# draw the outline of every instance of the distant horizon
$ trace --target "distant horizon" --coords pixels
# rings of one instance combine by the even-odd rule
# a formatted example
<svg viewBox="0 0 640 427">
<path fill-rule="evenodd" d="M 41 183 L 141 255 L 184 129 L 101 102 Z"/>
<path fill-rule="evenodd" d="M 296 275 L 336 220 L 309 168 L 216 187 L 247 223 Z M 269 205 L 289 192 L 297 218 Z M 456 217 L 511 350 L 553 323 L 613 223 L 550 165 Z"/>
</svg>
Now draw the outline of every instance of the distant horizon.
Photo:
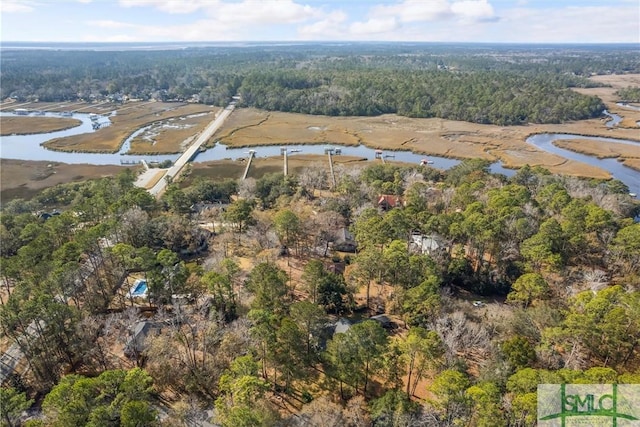
<svg viewBox="0 0 640 427">
<path fill-rule="evenodd" d="M 499 42 L 467 41 L 432 41 L 356 40 L 275 40 L 269 41 L 261 40 L 211 41 L 122 41 L 107 42 L 91 41 L 86 42 L 62 41 L 25 41 L 21 40 L 5 41 L 0 40 L 0 47 L 8 47 L 15 45 L 43 46 L 48 45 L 104 46 L 113 45 L 133 46 L 156 45 L 199 46 L 263 45 L 281 46 L 294 45 L 347 45 L 368 44 L 373 45 L 377 44 L 408 45 L 484 45 L 493 46 L 497 45 L 510 46 L 608 46 L 606 45 L 636 47 L 640 53 L 640 44 L 633 42 L 515 42 L 505 41 Z"/>
<path fill-rule="evenodd" d="M 386 46 L 391 49 L 395 47 L 399 49 L 440 49 L 445 47 L 474 49 L 513 50 L 541 49 L 552 50 L 572 49 L 579 50 L 615 48 L 636 52 L 640 51 L 636 43 L 611 42 L 607 43 L 552 43 L 500 42 L 458 42 L 452 41 L 442 42 L 398 41 L 295 41 L 190 41 L 180 42 L 170 41 L 132 42 L 47 42 L 15 41 L 5 42 L 0 40 L 0 52 L 39 51 L 53 52 L 57 51 L 72 52 L 136 52 L 188 51 L 224 49 L 233 50 L 269 49 L 290 50 L 317 47 L 324 47 L 339 52 L 340 48 L 349 49 L 363 49 Z"/>
<path fill-rule="evenodd" d="M 0 40 L 4 43 L 294 43 L 335 42 L 549 44 L 640 44 L 640 10 L 637 0 L 610 0 L 606 5 L 594 0 L 424 0 L 194 0 L 1 0 L 0 5 Z"/>
<path fill-rule="evenodd" d="M 4 41 L 0 40 L 0 44 L 22 43 L 25 44 L 45 44 L 49 43 L 60 44 L 182 44 L 186 45 L 191 44 L 240 44 L 244 43 L 267 44 L 327 44 L 331 43 L 350 44 L 455 44 L 514 44 L 521 45 L 534 44 L 538 45 L 553 44 L 568 44 L 585 45 L 616 44 L 637 45 L 640 51 L 640 44 L 633 42 L 516 42 L 506 41 L 496 42 L 474 41 L 432 41 L 406 40 L 402 41 L 396 40 L 320 40 L 254 40 L 249 39 L 245 40 L 231 40 L 227 41 L 221 40 L 181 41 L 173 41 L 169 40 L 161 41 L 115 41 L 111 42 L 91 41 L 59 41 L 55 40 L 45 41 L 34 41 L 16 40 Z"/>
</svg>

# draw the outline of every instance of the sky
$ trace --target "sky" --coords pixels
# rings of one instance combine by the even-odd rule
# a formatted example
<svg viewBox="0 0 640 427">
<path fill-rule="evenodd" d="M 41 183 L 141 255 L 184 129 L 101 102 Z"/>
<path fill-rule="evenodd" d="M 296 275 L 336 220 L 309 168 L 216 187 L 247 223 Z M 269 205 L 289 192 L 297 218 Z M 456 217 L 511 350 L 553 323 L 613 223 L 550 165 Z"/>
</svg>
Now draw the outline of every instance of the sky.
<svg viewBox="0 0 640 427">
<path fill-rule="evenodd" d="M 640 0 L 326 0 L 0 0 L 0 41 L 65 42 L 93 42 L 288 41 L 403 41 L 428 42 L 586 43 L 640 43 Z"/>
</svg>

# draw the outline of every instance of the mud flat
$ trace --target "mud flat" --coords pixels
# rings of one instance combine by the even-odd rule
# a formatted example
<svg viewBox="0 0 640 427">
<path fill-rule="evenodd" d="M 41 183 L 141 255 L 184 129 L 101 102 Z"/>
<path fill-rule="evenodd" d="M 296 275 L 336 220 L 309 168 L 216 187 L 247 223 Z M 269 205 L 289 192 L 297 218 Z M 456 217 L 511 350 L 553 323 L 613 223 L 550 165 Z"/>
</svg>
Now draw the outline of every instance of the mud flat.
<svg viewBox="0 0 640 427">
<path fill-rule="evenodd" d="M 588 79 L 608 86 L 609 87 L 582 88 L 574 88 L 575 91 L 585 95 L 598 96 L 605 104 L 609 112 L 620 116 L 624 119 L 617 126 L 621 128 L 634 129 L 640 129 L 637 123 L 640 119 L 640 110 L 636 110 L 623 107 L 615 104 L 621 100 L 615 93 L 618 89 L 634 86 L 640 86 L 640 74 L 623 74 L 619 75 L 605 75 L 593 76 Z"/>
<path fill-rule="evenodd" d="M 26 135 L 59 131 L 73 128 L 80 125 L 82 121 L 70 118 L 42 117 L 0 117 L 0 136 L 15 135 Z"/>
<path fill-rule="evenodd" d="M 143 132 L 131 141 L 131 146 L 129 150 L 129 154 L 159 154 L 166 153 L 168 154 L 182 152 L 195 139 L 195 135 L 201 132 L 215 117 L 215 111 L 206 111 L 203 112 L 180 117 L 171 118 L 167 120 L 156 122 Z"/>
<path fill-rule="evenodd" d="M 609 111 L 624 118 L 619 125 L 609 129 L 604 118 L 557 124 L 501 127 L 440 119 L 414 119 L 390 114 L 376 117 L 334 117 L 263 111 L 255 109 L 236 109 L 210 142 L 219 141 L 231 147 L 296 144 L 324 144 L 352 146 L 363 144 L 371 148 L 386 150 L 408 150 L 423 154 L 460 159 L 478 157 L 501 162 L 508 168 L 518 168 L 527 164 L 544 166 L 554 173 L 601 178 L 610 177 L 605 170 L 547 152 L 525 142 L 528 136 L 540 133 L 559 133 L 640 141 L 640 111 L 616 105 L 618 98 L 614 93 L 620 88 L 640 85 L 640 74 L 593 76 L 592 80 L 611 85 L 607 87 L 580 89 L 575 91 L 601 97 Z M 140 128 L 156 123 L 160 128 L 151 141 L 143 139 L 133 141 L 133 150 L 142 153 L 179 152 L 219 108 L 202 105 L 136 101 L 123 104 L 94 103 L 3 104 L 0 108 L 6 111 L 17 107 L 36 110 L 78 111 L 109 115 L 112 125 L 92 133 L 63 138 L 47 143 L 47 147 L 66 151 L 89 152 L 117 152 L 124 140 Z M 55 162 L 52 171 L 47 167 L 51 162 L 3 161 L 1 189 L 4 197 L 13 191 L 21 197 L 57 183 L 98 177 L 117 173 L 122 166 L 67 165 Z M 585 144 L 577 135 L 572 142 L 562 142 L 568 150 L 580 148 L 586 154 L 599 157 L 615 157 L 626 166 L 640 171 L 640 161 L 634 146 L 616 147 L 624 144 Z M 202 175 L 214 178 L 239 178 L 244 168 L 243 161 L 218 160 L 204 163 L 194 163 L 192 176 Z M 258 158 L 252 166 L 250 176 L 259 176 L 265 172 L 282 172 L 282 158 Z M 323 156 L 289 156 L 289 169 L 293 174 L 307 165 L 327 163 Z M 162 123 L 171 125 L 182 123 L 190 126 L 162 127 Z M 11 133 L 33 132 L 26 127 Z M 345 157 L 335 156 L 334 162 L 346 161 Z M 56 118 L 59 127 L 66 118 Z M 356 164 L 363 159 L 351 159 Z"/>
<path fill-rule="evenodd" d="M 626 166 L 635 170 L 640 171 L 640 159 L 628 159 L 623 162 L 623 164 Z"/>
<path fill-rule="evenodd" d="M 617 128 L 609 129 L 603 120 L 595 119 L 560 124 L 513 126 L 508 127 L 478 124 L 434 118 L 424 119 L 407 118 L 395 115 L 384 115 L 376 117 L 343 117 L 313 116 L 290 113 L 270 112 L 253 109 L 239 109 L 234 112 L 217 134 L 216 139 L 231 147 L 297 144 L 327 144 L 352 145 L 360 143 L 372 148 L 387 150 L 409 150 L 422 154 L 461 159 L 479 157 L 492 161 L 502 161 L 506 168 L 519 168 L 526 164 L 546 167 L 554 173 L 601 178 L 611 177 L 608 173 L 595 166 L 588 166 L 536 148 L 525 142 L 528 136 L 539 133 L 562 133 L 636 140 L 640 138 L 637 130 Z"/>
<path fill-rule="evenodd" d="M 44 144 L 49 149 L 71 152 L 106 153 L 114 153 L 118 151 L 127 137 L 140 128 L 153 123 L 177 117 L 216 111 L 220 108 L 197 104 L 187 104 L 152 102 L 137 102 L 120 105 L 114 114 L 109 117 L 112 124 L 95 132 L 54 139 Z M 156 154 L 164 153 L 168 149 L 166 143 L 159 146 L 162 151 L 152 147 L 144 151 Z M 168 144 L 173 147 L 172 152 L 180 152 L 182 140 L 174 140 L 173 145 Z"/>
<path fill-rule="evenodd" d="M 108 176 L 113 176 L 126 169 L 126 167 L 113 165 L 68 164 L 55 162 L 0 159 L 0 201 L 3 205 L 9 200 L 16 198 L 28 199 L 43 189 L 63 183 L 78 182 Z"/>
<path fill-rule="evenodd" d="M 498 149 L 493 152 L 503 160 L 503 166 L 512 169 L 517 169 L 527 164 L 531 166 L 541 166 L 553 172 L 558 170 L 562 170 L 562 174 L 573 176 L 607 179 L 611 178 L 611 174 L 600 168 L 562 157 L 551 153 L 543 152 L 534 149 L 530 151 L 522 150 L 506 150 Z"/>
<path fill-rule="evenodd" d="M 554 142 L 556 146 L 576 152 L 593 156 L 600 158 L 622 158 L 623 160 L 632 159 L 640 159 L 640 142 L 637 147 L 626 144 L 622 144 L 611 142 L 603 143 L 598 141 L 582 139 L 572 139 L 570 140 L 558 140 Z"/>
<path fill-rule="evenodd" d="M 209 179 L 222 179 L 226 178 L 239 179 L 243 173 L 246 163 L 238 160 L 217 160 L 198 163 L 193 163 L 190 176 L 186 178 L 185 183 L 190 182 L 197 177 L 205 177 Z M 329 168 L 328 160 L 326 156 L 318 155 L 303 155 L 298 154 L 288 157 L 288 169 L 290 174 L 297 174 L 307 167 L 312 166 L 317 166 L 324 167 L 328 172 Z M 265 158 L 254 158 L 248 176 L 250 178 L 258 178 L 267 173 L 282 173 L 283 169 L 283 159 L 280 157 L 269 157 Z M 335 165 L 367 165 L 367 160 L 361 157 L 352 156 L 334 156 L 333 159 Z"/>
</svg>

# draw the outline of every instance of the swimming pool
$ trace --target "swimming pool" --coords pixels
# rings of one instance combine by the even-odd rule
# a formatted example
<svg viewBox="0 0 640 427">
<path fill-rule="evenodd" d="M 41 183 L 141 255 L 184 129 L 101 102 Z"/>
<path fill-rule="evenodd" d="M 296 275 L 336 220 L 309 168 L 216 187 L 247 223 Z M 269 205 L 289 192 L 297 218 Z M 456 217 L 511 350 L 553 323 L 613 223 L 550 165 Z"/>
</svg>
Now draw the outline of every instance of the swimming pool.
<svg viewBox="0 0 640 427">
<path fill-rule="evenodd" d="M 146 297 L 148 289 L 146 280 L 142 279 L 138 279 L 130 290 L 129 293 L 131 297 Z"/>
</svg>

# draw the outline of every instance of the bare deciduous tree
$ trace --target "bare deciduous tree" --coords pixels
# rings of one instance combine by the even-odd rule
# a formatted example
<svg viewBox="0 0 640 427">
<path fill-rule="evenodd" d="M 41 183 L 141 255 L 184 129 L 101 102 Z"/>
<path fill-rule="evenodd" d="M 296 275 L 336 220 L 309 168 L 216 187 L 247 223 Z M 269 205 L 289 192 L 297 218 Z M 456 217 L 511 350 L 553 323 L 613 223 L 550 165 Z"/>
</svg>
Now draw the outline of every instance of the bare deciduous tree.
<svg viewBox="0 0 640 427">
<path fill-rule="evenodd" d="M 313 165 L 305 168 L 299 173 L 297 175 L 299 184 L 310 193 L 312 193 L 316 190 L 326 189 L 328 182 L 328 175 L 327 170 L 325 167 L 318 165 Z"/>
<path fill-rule="evenodd" d="M 238 193 L 239 197 L 244 198 L 254 198 L 256 194 L 256 180 L 253 178 L 246 178 L 248 179 L 238 181 Z"/>
<path fill-rule="evenodd" d="M 441 338 L 446 350 L 445 355 L 448 363 L 453 362 L 458 356 L 463 355 L 468 359 L 474 359 L 477 361 L 482 361 L 490 354 L 491 348 L 491 337 L 486 328 L 482 325 L 471 321 L 463 311 L 456 311 L 450 314 L 446 314 L 435 321 L 435 330 Z"/>
</svg>

